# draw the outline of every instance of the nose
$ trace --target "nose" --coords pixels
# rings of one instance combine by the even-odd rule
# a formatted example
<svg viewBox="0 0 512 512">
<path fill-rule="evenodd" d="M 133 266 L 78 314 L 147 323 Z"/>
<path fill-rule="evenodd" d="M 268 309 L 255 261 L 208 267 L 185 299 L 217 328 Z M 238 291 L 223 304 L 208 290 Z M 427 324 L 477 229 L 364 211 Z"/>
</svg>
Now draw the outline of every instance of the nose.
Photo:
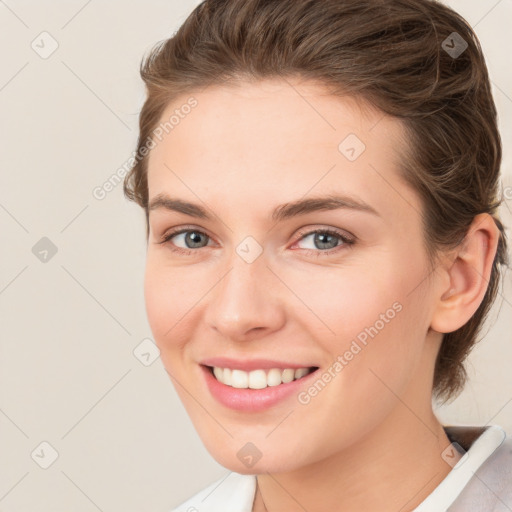
<svg viewBox="0 0 512 512">
<path fill-rule="evenodd" d="M 279 290 L 282 285 L 279 280 L 269 268 L 263 254 L 249 264 L 235 252 L 230 261 L 228 270 L 210 293 L 204 316 L 207 326 L 225 339 L 236 341 L 242 341 L 267 336 L 271 333 L 280 329 L 284 323 L 285 318 L 284 309 Z"/>
</svg>

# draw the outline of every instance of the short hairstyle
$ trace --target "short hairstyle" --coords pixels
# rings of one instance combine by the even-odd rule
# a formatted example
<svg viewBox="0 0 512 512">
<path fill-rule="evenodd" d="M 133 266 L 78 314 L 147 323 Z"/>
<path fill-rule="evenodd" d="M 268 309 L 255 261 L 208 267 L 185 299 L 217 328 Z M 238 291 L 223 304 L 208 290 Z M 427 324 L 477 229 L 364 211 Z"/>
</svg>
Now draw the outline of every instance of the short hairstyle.
<svg viewBox="0 0 512 512">
<path fill-rule="evenodd" d="M 275 78 L 297 77 L 328 86 L 333 95 L 358 97 L 401 121 L 406 131 L 408 144 L 398 170 L 402 178 L 420 195 L 425 248 L 431 268 L 435 269 L 441 250 L 457 248 L 463 240 L 474 217 L 483 212 L 492 215 L 500 232 L 498 246 L 485 296 L 472 318 L 459 329 L 445 334 L 435 364 L 433 394 L 444 401 L 459 395 L 468 376 L 463 363 L 475 343 L 499 288 L 500 265 L 508 265 L 506 232 L 497 212 L 502 200 L 499 175 L 502 152 L 496 112 L 486 65 L 479 42 L 470 25 L 452 9 L 434 0 L 205 0 L 197 6 L 173 36 L 156 44 L 142 61 L 140 71 L 148 92 L 139 117 L 139 135 L 135 163 L 124 181 L 124 195 L 145 208 L 147 235 L 149 230 L 147 167 L 148 155 L 147 147 L 166 107 L 178 96 L 213 85 L 224 85 Z"/>
</svg>

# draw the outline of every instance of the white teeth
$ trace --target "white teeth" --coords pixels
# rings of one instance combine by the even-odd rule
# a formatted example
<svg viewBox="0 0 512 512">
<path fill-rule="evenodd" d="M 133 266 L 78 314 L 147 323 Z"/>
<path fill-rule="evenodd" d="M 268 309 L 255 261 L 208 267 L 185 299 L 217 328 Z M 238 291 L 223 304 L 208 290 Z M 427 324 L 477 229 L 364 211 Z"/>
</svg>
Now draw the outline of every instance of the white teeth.
<svg viewBox="0 0 512 512">
<path fill-rule="evenodd" d="M 223 369 L 218 367 L 214 367 L 213 370 L 216 379 L 220 381 L 223 380 L 223 375 L 224 371 Z"/>
<path fill-rule="evenodd" d="M 296 370 L 294 375 L 295 379 L 298 379 L 308 374 L 309 373 L 309 369 L 305 368 L 300 368 Z"/>
<path fill-rule="evenodd" d="M 248 387 L 252 389 L 262 389 L 267 387 L 267 382 L 266 375 L 264 370 L 256 370 L 249 372 L 248 383 Z"/>
<path fill-rule="evenodd" d="M 235 388 L 244 389 L 262 389 L 268 386 L 276 386 L 282 383 L 287 383 L 301 378 L 310 373 L 310 368 L 288 369 L 283 370 L 276 368 L 271 369 L 267 371 L 259 369 L 248 372 L 237 369 L 214 367 L 213 372 L 217 380 L 222 383 Z"/>
<path fill-rule="evenodd" d="M 249 383 L 249 376 L 247 372 L 236 369 L 233 369 L 231 373 L 231 386 L 237 388 L 247 388 Z"/>
<path fill-rule="evenodd" d="M 270 370 L 269 371 L 266 377 L 268 386 L 276 386 L 281 384 L 282 382 L 281 378 L 282 372 L 280 369 L 275 368 Z"/>
<path fill-rule="evenodd" d="M 295 370 L 293 369 L 284 369 L 282 375 L 282 381 L 283 383 L 287 383 L 293 381 L 294 379 L 295 374 Z"/>
<path fill-rule="evenodd" d="M 232 372 L 231 369 L 228 368 L 224 369 L 218 368 L 223 372 L 222 379 L 223 377 L 223 382 L 227 385 L 231 385 L 232 381 L 232 375 L 231 377 Z"/>
</svg>

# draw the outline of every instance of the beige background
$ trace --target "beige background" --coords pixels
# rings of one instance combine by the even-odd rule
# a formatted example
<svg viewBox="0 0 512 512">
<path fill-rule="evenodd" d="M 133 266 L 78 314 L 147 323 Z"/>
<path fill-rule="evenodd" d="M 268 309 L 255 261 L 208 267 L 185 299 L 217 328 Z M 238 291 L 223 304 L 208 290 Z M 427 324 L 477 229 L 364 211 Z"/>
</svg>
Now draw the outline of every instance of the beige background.
<svg viewBox="0 0 512 512">
<path fill-rule="evenodd" d="M 159 40 L 169 37 L 196 5 L 196 1 L 157 0 L 133 2 L 111 1 L 26 1 L 0 0 L 0 100 L 1 116 L 0 227 L 2 238 L 0 274 L 0 511 L 23 512 L 166 511 L 227 471 L 210 458 L 191 425 L 158 358 L 147 367 L 133 354 L 145 353 L 145 345 L 135 348 L 152 334 L 146 321 L 142 289 L 145 249 L 143 214 L 138 207 L 124 199 L 120 184 L 99 201 L 93 194 L 133 153 L 137 135 L 137 118 L 144 96 L 138 69 L 142 54 Z M 438 412 L 444 422 L 500 424 L 512 435 L 512 391 L 510 371 L 512 352 L 512 273 L 507 272 L 508 283 L 494 308 L 486 340 L 475 349 L 470 359 L 471 380 L 461 398 Z M 504 185 L 511 188 L 512 82 L 510 63 L 512 0 L 456 0 L 447 2 L 464 15 L 475 28 L 487 55 L 505 144 Z M 511 226 L 512 187 L 501 217 Z M 48 242 L 40 239 L 47 237 L 58 251 L 53 255 Z M 59 456 L 51 465 L 53 449 Z"/>
</svg>

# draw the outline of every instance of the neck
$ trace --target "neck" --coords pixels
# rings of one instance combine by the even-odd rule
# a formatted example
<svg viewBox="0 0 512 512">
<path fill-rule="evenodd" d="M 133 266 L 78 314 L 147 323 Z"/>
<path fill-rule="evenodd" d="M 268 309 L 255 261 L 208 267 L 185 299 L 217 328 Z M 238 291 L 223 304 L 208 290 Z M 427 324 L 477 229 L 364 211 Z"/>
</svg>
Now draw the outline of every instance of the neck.
<svg viewBox="0 0 512 512">
<path fill-rule="evenodd" d="M 288 473 L 262 474 L 257 477 L 257 490 L 252 512 L 277 512 L 283 510 L 290 512 L 318 512 L 327 510 L 373 512 L 377 510 L 383 512 L 412 511 L 434 490 L 452 469 L 442 458 L 441 453 L 450 443 L 441 425 L 433 413 L 431 405 L 423 411 L 400 400 L 394 411 L 385 421 L 354 445 L 321 461 Z"/>
</svg>

